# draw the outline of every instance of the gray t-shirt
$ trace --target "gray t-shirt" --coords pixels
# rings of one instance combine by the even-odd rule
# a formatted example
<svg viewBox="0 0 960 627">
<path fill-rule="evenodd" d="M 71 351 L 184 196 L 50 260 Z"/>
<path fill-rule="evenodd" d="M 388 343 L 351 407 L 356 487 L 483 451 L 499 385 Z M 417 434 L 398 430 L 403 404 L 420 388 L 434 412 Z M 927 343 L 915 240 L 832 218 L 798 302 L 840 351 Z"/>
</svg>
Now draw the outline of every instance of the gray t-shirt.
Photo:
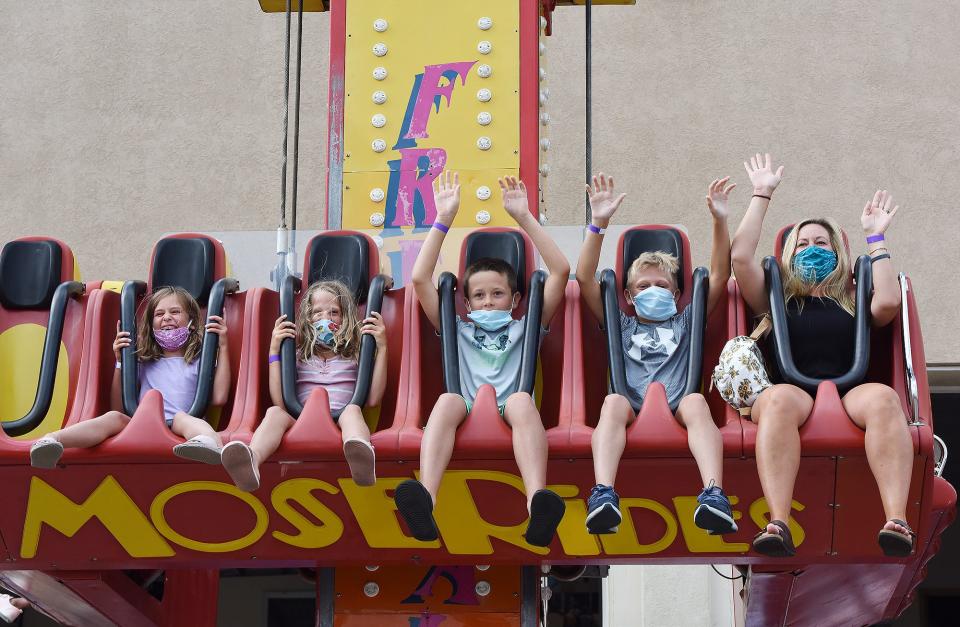
<svg viewBox="0 0 960 627">
<path fill-rule="evenodd" d="M 689 331 L 691 324 L 692 308 L 686 307 L 683 311 L 664 321 L 644 324 L 620 311 L 621 333 L 627 383 L 630 398 L 637 406 L 641 405 L 650 383 L 656 381 L 664 385 L 670 407 L 675 410 L 682 398 L 687 378 L 689 347 Z"/>
<path fill-rule="evenodd" d="M 471 321 L 466 321 L 457 317 L 457 332 L 461 394 L 470 405 L 474 403 L 478 388 L 484 384 L 491 384 L 497 392 L 497 404 L 501 406 L 505 404 L 508 397 L 517 391 L 522 355 L 522 346 L 524 334 L 524 319 L 512 320 L 504 328 L 491 333 L 484 330 Z M 541 329 L 541 336 L 545 331 Z"/>
</svg>

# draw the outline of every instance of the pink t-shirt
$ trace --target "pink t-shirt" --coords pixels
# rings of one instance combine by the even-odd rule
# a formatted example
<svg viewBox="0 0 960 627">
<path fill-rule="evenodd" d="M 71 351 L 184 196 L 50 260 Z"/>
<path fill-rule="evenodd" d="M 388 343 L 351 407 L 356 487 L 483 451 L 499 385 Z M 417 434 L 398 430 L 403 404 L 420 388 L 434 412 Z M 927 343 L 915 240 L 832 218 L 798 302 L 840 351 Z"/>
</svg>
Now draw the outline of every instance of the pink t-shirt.
<svg viewBox="0 0 960 627">
<path fill-rule="evenodd" d="M 348 404 L 352 398 L 355 390 L 358 373 L 358 364 L 356 360 L 344 358 L 338 356 L 325 360 L 316 356 L 304 362 L 297 360 L 297 396 L 300 403 L 305 404 L 310 395 L 316 387 L 321 386 L 327 389 L 331 413 L 340 410 Z"/>
</svg>

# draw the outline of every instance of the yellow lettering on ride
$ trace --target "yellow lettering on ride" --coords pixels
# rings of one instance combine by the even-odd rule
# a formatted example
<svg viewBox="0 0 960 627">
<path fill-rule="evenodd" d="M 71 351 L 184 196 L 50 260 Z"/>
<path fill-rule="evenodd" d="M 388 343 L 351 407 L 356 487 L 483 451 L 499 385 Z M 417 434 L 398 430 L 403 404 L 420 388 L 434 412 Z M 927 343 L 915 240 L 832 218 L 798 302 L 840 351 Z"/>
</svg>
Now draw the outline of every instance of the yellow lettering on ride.
<svg viewBox="0 0 960 627">
<path fill-rule="evenodd" d="M 191 481 L 174 485 L 158 494 L 151 504 L 150 515 L 156 529 L 169 540 L 185 548 L 201 552 L 219 553 L 240 550 L 257 542 L 265 532 L 269 521 L 269 516 L 263 504 L 251 494 L 242 491 L 232 485 L 220 482 L 204 481 Z M 204 542 L 189 538 L 172 529 L 164 517 L 164 508 L 171 499 L 179 495 L 194 491 L 213 491 L 231 495 L 247 504 L 255 513 L 256 521 L 253 529 L 244 537 L 222 542 Z"/>
<path fill-rule="evenodd" d="M 38 477 L 33 476 L 31 480 L 20 553 L 22 558 L 28 559 L 36 556 L 42 524 L 47 524 L 69 538 L 76 534 L 91 518 L 96 517 L 132 558 L 172 557 L 176 554 L 157 532 L 137 506 L 113 477 L 108 475 L 83 503 L 77 504 Z"/>
<path fill-rule="evenodd" d="M 654 500 L 642 498 L 625 498 L 620 500 L 620 507 L 623 517 L 618 533 L 599 536 L 605 552 L 612 555 L 650 554 L 659 552 L 669 547 L 676 538 L 678 527 L 677 521 L 671 512 L 661 504 Z M 666 528 L 662 537 L 652 544 L 640 544 L 636 536 L 636 532 L 631 512 L 632 508 L 648 509 L 661 517 L 666 524 Z"/>
<path fill-rule="evenodd" d="M 585 522 L 587 514 L 586 504 L 582 499 L 576 498 L 579 494 L 579 488 L 572 485 L 552 485 L 548 487 L 565 499 L 566 509 L 564 516 L 557 528 L 557 535 L 566 554 L 571 555 L 591 556 L 600 554 L 600 547 L 598 536 L 590 534 L 586 528 Z"/>
<path fill-rule="evenodd" d="M 697 498 L 692 496 L 683 496 L 672 499 L 684 540 L 688 550 L 693 553 L 716 553 L 720 552 L 737 553 L 746 553 L 750 547 L 748 543 L 726 543 L 721 535 L 710 535 L 707 531 L 696 526 L 694 522 L 694 513 L 698 505 Z M 733 513 L 734 520 L 742 519 L 742 513 L 734 508 Z M 728 496 L 732 506 L 740 502 L 737 496 Z"/>
<path fill-rule="evenodd" d="M 340 491 L 334 486 L 324 481 L 307 478 L 290 479 L 279 484 L 271 492 L 271 502 L 275 511 L 297 529 L 298 533 L 293 535 L 278 531 L 273 531 L 272 536 L 279 541 L 289 545 L 307 549 L 323 548 L 334 544 L 343 534 L 344 526 L 339 517 L 325 505 L 319 502 L 312 494 L 312 490 L 321 490 L 329 494 L 336 494 Z M 316 519 L 320 524 L 313 523 L 290 505 L 291 501 L 300 505 Z"/>
<path fill-rule="evenodd" d="M 440 548 L 440 541 L 422 542 L 405 535 L 400 526 L 396 513 L 396 508 L 393 498 L 387 496 L 386 491 L 395 489 L 406 477 L 379 479 L 373 487 L 359 487 L 350 479 L 339 479 L 340 486 L 355 517 L 369 547 L 374 548 Z M 443 498 L 448 498 L 445 492 Z"/>
<path fill-rule="evenodd" d="M 749 514 L 752 520 L 759 530 L 765 529 L 769 521 L 769 514 L 770 510 L 765 499 L 762 497 L 753 502 L 749 509 Z M 795 547 L 799 547 L 803 542 L 805 538 L 805 532 L 796 519 L 791 516 L 787 523 L 790 530 L 793 542 Z M 801 511 L 805 509 L 804 505 L 794 499 L 792 502 L 792 510 Z"/>
<path fill-rule="evenodd" d="M 495 552 L 489 538 L 495 538 L 541 555 L 546 555 L 550 549 L 533 546 L 527 543 L 522 535 L 526 527 L 525 521 L 513 526 L 502 526 L 489 523 L 482 518 L 469 488 L 468 481 L 494 481 L 513 487 L 524 494 L 522 480 L 513 474 L 497 471 L 469 470 L 449 470 L 444 473 L 440 488 L 441 496 L 433 513 L 448 553 L 453 554 L 466 554 L 489 555 Z"/>
</svg>

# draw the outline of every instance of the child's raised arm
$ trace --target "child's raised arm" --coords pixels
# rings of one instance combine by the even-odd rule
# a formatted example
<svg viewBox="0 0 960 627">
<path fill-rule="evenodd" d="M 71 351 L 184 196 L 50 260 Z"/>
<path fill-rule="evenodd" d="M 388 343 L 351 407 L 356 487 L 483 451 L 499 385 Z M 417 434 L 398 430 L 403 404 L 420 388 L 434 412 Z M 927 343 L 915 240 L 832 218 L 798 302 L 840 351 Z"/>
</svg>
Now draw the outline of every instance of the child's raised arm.
<svg viewBox="0 0 960 627">
<path fill-rule="evenodd" d="M 765 280 L 762 266 L 755 256 L 762 230 L 763 221 L 771 198 L 782 178 L 784 167 L 780 166 L 774 173 L 770 153 L 765 154 L 765 159 L 758 153 L 755 157 L 751 157 L 750 163 L 744 162 L 744 166 L 753 186 L 753 196 L 746 213 L 735 234 L 731 246 L 731 257 L 734 273 L 745 300 L 756 315 L 766 313 L 769 307 L 765 292 Z"/>
<path fill-rule="evenodd" d="M 730 250 L 730 241 L 728 225 L 728 209 L 727 200 L 730 192 L 735 188 L 735 184 L 726 185 L 731 177 L 726 177 L 719 180 L 714 180 L 709 187 L 706 202 L 713 219 L 713 237 L 707 306 L 708 315 L 713 310 L 725 291 L 731 273 Z"/>
<path fill-rule="evenodd" d="M 439 296 L 433 277 L 438 260 L 441 247 L 447 231 L 452 224 L 459 208 L 460 200 L 460 189 L 458 173 L 453 173 L 451 181 L 451 171 L 446 171 L 437 178 L 434 186 L 437 217 L 419 252 L 412 271 L 412 281 L 420 304 L 427 317 L 438 331 L 440 327 Z"/>
<path fill-rule="evenodd" d="M 570 270 L 568 262 L 558 246 L 529 211 L 527 199 L 527 191 L 524 183 L 515 177 L 510 176 L 499 179 L 504 207 L 507 212 L 530 237 L 547 267 L 549 274 L 545 282 L 542 321 L 544 327 L 548 326 L 563 299 L 565 287 L 569 277 Z"/>
<path fill-rule="evenodd" d="M 603 322 L 603 310 L 600 286 L 596 277 L 603 237 L 598 231 L 606 229 L 611 218 L 618 209 L 627 194 L 622 193 L 617 196 L 614 192 L 614 181 L 612 177 L 606 177 L 602 172 L 592 178 L 593 186 L 586 185 L 591 207 L 592 225 L 596 230 L 588 230 L 583 241 L 576 270 L 576 277 L 580 287 L 582 297 L 591 311 L 599 322 Z"/>
</svg>

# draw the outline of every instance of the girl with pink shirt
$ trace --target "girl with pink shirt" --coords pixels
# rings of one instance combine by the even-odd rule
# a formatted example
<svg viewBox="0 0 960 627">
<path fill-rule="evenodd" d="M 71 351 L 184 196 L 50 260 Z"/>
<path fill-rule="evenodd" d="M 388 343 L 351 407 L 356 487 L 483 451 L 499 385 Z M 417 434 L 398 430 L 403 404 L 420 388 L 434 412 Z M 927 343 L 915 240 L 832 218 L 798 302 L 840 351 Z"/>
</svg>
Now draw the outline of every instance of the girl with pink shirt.
<svg viewBox="0 0 960 627">
<path fill-rule="evenodd" d="M 223 406 L 229 398 L 230 377 L 227 328 L 221 316 L 210 316 L 206 324 L 201 326 L 199 306 L 190 293 L 180 287 L 162 287 L 155 290 L 148 299 L 137 333 L 140 399 L 151 389 L 157 389 L 163 397 L 166 425 L 177 435 L 188 441 L 173 447 L 174 454 L 183 458 L 213 464 L 220 463 L 221 439 L 206 420 L 188 414 L 196 393 L 199 374 L 199 361 L 204 331 L 219 334 L 219 350 L 210 406 Z M 120 410 L 112 410 L 102 415 L 48 434 L 35 442 L 30 451 L 31 465 L 38 468 L 52 468 L 57 465 L 65 448 L 90 448 L 119 433 L 131 419 Z M 117 362 L 111 389 L 111 406 L 122 409 L 120 357 L 121 350 L 131 345 L 130 333 L 120 330 L 119 320 L 113 347 Z"/>
<path fill-rule="evenodd" d="M 280 353 L 281 343 L 288 338 L 295 339 L 297 347 L 297 397 L 304 404 L 315 388 L 321 386 L 327 389 L 331 412 L 343 409 L 337 422 L 342 432 L 343 450 L 355 484 L 369 486 L 375 483 L 375 455 L 370 439 L 370 433 L 359 406 L 350 403 L 356 384 L 361 336 L 369 334 L 375 339 L 377 350 L 367 407 L 379 406 L 385 388 L 387 363 L 385 328 L 382 316 L 375 312 L 358 323 L 358 309 L 351 291 L 339 281 L 320 281 L 311 285 L 303 296 L 296 324 L 289 322 L 283 314 L 276 320 L 269 351 L 269 390 L 274 406 L 269 408 L 248 445 L 240 441 L 231 441 L 222 450 L 222 463 L 238 489 L 250 492 L 260 486 L 259 467 L 279 446 L 283 435 L 294 425 L 294 418 L 285 410 L 282 395 Z"/>
</svg>

